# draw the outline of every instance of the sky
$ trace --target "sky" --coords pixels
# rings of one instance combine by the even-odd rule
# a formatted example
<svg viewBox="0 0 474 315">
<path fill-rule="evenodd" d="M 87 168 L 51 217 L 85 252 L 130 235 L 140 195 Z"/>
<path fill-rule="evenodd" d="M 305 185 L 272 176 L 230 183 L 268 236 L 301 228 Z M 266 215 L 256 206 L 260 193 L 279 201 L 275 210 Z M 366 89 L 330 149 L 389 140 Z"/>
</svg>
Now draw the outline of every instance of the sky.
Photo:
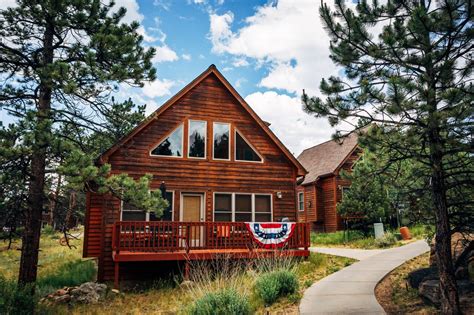
<svg viewBox="0 0 474 315">
<path fill-rule="evenodd" d="M 262 119 L 271 123 L 271 129 L 293 154 L 297 155 L 305 149 L 330 139 L 335 130 L 330 127 L 326 119 L 318 119 L 303 112 L 300 99 L 303 88 L 311 95 L 319 95 L 318 87 L 322 78 L 338 74 L 338 70 L 329 58 L 329 39 L 322 26 L 318 12 L 319 0 L 291 0 L 269 1 L 232 0 L 116 0 L 116 7 L 124 6 L 127 10 L 124 22 L 138 21 L 141 25 L 139 32 L 144 36 L 144 46 L 156 47 L 157 53 L 153 61 L 157 71 L 157 79 L 140 89 L 121 86 L 117 99 L 131 97 L 136 104 L 147 104 L 147 114 L 151 113 L 213 63 Z M 0 0 L 0 7 L 13 5 L 15 0 Z"/>
</svg>

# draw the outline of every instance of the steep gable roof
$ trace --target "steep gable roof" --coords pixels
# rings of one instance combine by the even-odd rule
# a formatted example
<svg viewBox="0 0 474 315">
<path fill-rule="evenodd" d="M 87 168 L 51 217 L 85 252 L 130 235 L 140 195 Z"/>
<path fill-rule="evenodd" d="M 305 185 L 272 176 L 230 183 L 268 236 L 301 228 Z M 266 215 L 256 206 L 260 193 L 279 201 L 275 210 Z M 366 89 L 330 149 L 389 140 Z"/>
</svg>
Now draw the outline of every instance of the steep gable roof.
<svg viewBox="0 0 474 315">
<path fill-rule="evenodd" d="M 160 114 L 161 114 L 175 103 L 189 91 L 196 86 L 211 74 L 214 74 L 217 78 L 250 115 L 282 152 L 285 156 L 297 169 L 297 176 L 304 176 L 307 172 L 303 166 L 283 144 L 269 128 L 267 123 L 260 118 L 217 69 L 213 63 L 202 73 L 166 102 L 159 108 L 138 125 L 127 135 L 121 139 L 99 157 L 99 162 L 106 163 L 109 157 L 124 144 L 147 126 L 153 121 L 159 118 Z"/>
<path fill-rule="evenodd" d="M 299 162 L 305 167 L 308 172 L 301 184 L 303 185 L 315 182 L 319 177 L 330 174 L 335 173 L 351 153 L 357 148 L 358 138 L 357 134 L 353 133 L 342 140 L 342 144 L 332 140 L 328 141 L 304 150 L 298 157 Z"/>
</svg>

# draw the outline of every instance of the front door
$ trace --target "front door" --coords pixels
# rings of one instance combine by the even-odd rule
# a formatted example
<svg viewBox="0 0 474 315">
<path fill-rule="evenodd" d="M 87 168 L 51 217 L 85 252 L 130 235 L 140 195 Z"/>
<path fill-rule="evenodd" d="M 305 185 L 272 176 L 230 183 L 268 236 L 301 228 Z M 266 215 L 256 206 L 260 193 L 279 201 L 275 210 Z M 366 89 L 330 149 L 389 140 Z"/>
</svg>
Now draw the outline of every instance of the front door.
<svg viewBox="0 0 474 315">
<path fill-rule="evenodd" d="M 196 194 L 183 194 L 182 199 L 182 212 L 181 221 L 186 222 L 202 222 L 203 204 L 203 196 Z M 193 247 L 199 247 L 203 240 L 203 228 L 198 226 L 194 227 L 190 227 L 189 232 L 188 230 L 190 243 L 188 246 Z"/>
</svg>

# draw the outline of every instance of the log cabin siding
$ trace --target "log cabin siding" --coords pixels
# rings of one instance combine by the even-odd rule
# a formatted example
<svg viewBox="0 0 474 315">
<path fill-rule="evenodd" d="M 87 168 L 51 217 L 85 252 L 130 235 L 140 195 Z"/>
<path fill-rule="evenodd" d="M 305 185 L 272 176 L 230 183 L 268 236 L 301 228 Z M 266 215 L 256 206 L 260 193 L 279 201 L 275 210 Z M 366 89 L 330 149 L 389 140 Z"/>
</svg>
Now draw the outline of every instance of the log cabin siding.
<svg viewBox="0 0 474 315">
<path fill-rule="evenodd" d="M 309 209 L 305 208 L 305 212 L 304 219 L 313 223 L 312 228 L 315 230 L 325 232 L 333 232 L 343 228 L 343 224 L 341 216 L 337 212 L 337 205 L 342 199 L 342 187 L 349 187 L 351 183 L 349 179 L 343 178 L 340 171 L 351 172 L 352 168 L 361 155 L 361 150 L 356 147 L 341 163 L 340 167 L 336 170 L 334 174 L 328 174 L 312 183 L 298 186 L 297 191 L 305 191 L 305 205 L 307 205 L 309 200 L 315 205 L 315 209 Z"/>
<path fill-rule="evenodd" d="M 181 193 L 195 192 L 204 194 L 204 221 L 213 221 L 214 192 L 271 194 L 272 198 L 273 212 L 273 221 L 279 221 L 286 216 L 292 221 L 297 221 L 296 174 L 301 172 L 269 135 L 262 128 L 215 74 L 210 73 L 174 103 L 154 118 L 149 123 L 121 145 L 106 158 L 111 167 L 111 174 L 125 173 L 137 179 L 146 174 L 153 175 L 150 189 L 159 189 L 161 182 L 166 182 L 167 191 L 174 191 L 173 220 L 180 221 Z M 100 281 L 114 279 L 114 263 L 112 259 L 112 235 L 113 223 L 120 219 L 120 203 L 118 199 L 93 193 L 88 193 L 92 205 L 88 208 L 87 223 L 87 239 L 83 256 L 92 257 L 99 257 L 99 268 L 98 277 Z M 207 122 L 206 159 L 188 158 L 188 120 L 201 120 Z M 214 160 L 212 154 L 213 122 L 229 123 L 231 127 L 230 132 L 230 161 Z M 183 157 L 150 156 L 150 152 L 180 124 L 184 124 L 183 135 Z M 234 147 L 236 129 L 252 145 L 263 158 L 263 163 L 255 162 L 235 161 Z M 277 192 L 281 192 L 281 198 L 277 198 Z"/>
</svg>

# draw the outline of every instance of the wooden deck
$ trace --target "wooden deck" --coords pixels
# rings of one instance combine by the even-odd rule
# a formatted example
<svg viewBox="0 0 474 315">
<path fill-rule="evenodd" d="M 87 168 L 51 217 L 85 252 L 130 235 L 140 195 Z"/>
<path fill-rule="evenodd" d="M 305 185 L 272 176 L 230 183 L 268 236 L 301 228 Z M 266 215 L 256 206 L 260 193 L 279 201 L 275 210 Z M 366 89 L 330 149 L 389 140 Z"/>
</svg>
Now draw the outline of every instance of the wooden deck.
<svg viewBox="0 0 474 315">
<path fill-rule="evenodd" d="M 151 261 L 175 261 L 209 260 L 222 258 L 239 259 L 254 259 L 277 255 L 303 257 L 309 256 L 310 236 L 310 228 L 309 223 L 296 223 L 295 230 L 282 248 L 262 249 L 254 240 L 243 222 L 177 222 L 173 221 L 167 222 L 157 221 L 153 222 L 135 221 L 119 221 L 114 224 L 113 235 L 113 251 L 112 255 L 115 266 L 114 285 L 119 287 L 119 263 L 128 262 Z"/>
</svg>

